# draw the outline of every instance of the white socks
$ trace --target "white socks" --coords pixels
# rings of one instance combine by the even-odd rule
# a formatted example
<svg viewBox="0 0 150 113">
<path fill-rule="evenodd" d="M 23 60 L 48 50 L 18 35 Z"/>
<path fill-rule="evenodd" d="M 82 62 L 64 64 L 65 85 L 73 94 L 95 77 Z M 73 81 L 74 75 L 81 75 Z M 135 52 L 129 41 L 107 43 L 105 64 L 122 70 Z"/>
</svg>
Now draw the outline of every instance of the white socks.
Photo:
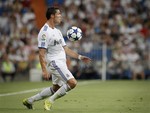
<svg viewBox="0 0 150 113">
<path fill-rule="evenodd" d="M 45 98 L 54 94 L 55 93 L 52 87 L 48 87 L 48 88 L 43 89 L 41 92 L 29 98 L 28 97 L 28 101 L 31 105 L 34 101 L 37 101 Z"/>
<path fill-rule="evenodd" d="M 65 95 L 66 95 L 67 91 L 71 90 L 70 86 L 67 84 L 65 84 L 59 88 L 49 99 L 52 103 L 57 99 Z"/>
<path fill-rule="evenodd" d="M 44 89 L 39 93 L 29 98 L 28 97 L 28 102 L 31 104 L 34 102 L 45 98 L 51 96 L 49 99 L 52 103 L 57 99 L 67 94 L 68 91 L 71 90 L 70 86 L 67 84 L 63 84 L 63 86 L 61 86 L 55 93 L 52 87 L 49 87 Z"/>
</svg>

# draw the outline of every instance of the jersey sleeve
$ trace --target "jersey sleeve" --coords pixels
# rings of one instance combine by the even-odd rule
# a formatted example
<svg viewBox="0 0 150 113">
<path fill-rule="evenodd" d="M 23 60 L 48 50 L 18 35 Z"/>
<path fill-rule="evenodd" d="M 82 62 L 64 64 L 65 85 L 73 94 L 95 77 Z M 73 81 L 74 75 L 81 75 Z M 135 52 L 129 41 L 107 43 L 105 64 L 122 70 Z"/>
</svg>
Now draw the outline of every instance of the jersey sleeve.
<svg viewBox="0 0 150 113">
<path fill-rule="evenodd" d="M 63 47 L 66 46 L 66 43 L 63 37 L 62 38 L 62 45 Z"/>
<path fill-rule="evenodd" d="M 38 36 L 38 48 L 42 48 L 47 49 L 48 46 L 48 42 L 49 38 L 46 32 L 42 31 L 41 30 Z"/>
</svg>

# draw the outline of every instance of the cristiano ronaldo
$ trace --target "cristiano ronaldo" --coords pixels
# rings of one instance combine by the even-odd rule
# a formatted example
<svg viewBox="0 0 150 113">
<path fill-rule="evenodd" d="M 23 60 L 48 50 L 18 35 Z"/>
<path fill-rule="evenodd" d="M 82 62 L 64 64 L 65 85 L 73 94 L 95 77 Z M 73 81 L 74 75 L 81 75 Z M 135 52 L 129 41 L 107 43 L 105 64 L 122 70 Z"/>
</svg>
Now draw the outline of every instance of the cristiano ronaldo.
<svg viewBox="0 0 150 113">
<path fill-rule="evenodd" d="M 80 55 L 77 53 L 68 48 L 65 42 L 61 32 L 55 26 L 61 23 L 62 19 L 62 17 L 60 9 L 56 7 L 51 7 L 47 9 L 46 15 L 47 21 L 41 29 L 38 35 L 38 42 L 39 54 L 39 58 L 42 70 L 42 74 L 45 79 L 50 79 L 48 78 L 52 77 L 52 83 L 53 85 L 44 89 L 40 92 L 30 97 L 23 100 L 23 105 L 24 105 L 29 109 L 33 109 L 33 103 L 36 101 L 41 100 L 47 98 L 44 102 L 44 109 L 46 110 L 50 110 L 55 100 L 64 96 L 67 92 L 76 87 L 77 83 L 76 79 L 74 77 L 70 71 L 68 69 L 66 62 L 66 55 L 68 55 L 73 58 L 78 59 L 86 63 L 92 62 L 91 61 L 91 59 L 85 56 Z"/>
</svg>

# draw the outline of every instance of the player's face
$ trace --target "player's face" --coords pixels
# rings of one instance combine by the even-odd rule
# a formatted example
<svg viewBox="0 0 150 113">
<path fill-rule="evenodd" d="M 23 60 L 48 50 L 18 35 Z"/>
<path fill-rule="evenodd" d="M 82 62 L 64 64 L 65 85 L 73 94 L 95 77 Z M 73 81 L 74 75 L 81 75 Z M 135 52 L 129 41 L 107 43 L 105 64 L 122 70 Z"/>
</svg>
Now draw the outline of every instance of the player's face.
<svg viewBox="0 0 150 113">
<path fill-rule="evenodd" d="M 55 14 L 55 16 L 54 20 L 55 24 L 60 24 L 62 20 L 62 16 L 60 10 L 57 10 Z"/>
</svg>

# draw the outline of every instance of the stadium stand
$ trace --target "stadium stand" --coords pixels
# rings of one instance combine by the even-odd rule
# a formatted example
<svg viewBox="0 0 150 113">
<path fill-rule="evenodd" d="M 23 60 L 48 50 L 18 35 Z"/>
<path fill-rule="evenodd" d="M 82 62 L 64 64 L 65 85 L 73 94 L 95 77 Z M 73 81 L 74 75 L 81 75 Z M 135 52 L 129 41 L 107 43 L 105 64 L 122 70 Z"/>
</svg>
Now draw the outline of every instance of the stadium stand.
<svg viewBox="0 0 150 113">
<path fill-rule="evenodd" d="M 8 58 L 15 66 L 16 79 L 18 75 L 22 77 L 27 76 L 28 78 L 30 69 L 36 68 L 40 69 L 38 59 L 37 36 L 38 32 L 40 28 L 44 23 L 46 19 L 42 17 L 42 13 L 46 8 L 46 7 L 54 5 L 59 6 L 62 10 L 63 19 L 63 23 L 58 27 L 62 32 L 68 46 L 74 50 L 80 53 L 88 56 L 92 58 L 93 62 L 89 66 L 85 66 L 85 65 L 73 59 L 67 58 L 70 59 L 69 68 L 75 75 L 79 79 L 96 79 L 101 78 L 102 56 L 102 48 L 103 44 L 107 45 L 106 55 L 107 57 L 107 79 L 150 79 L 150 12 L 150 0 L 84 0 L 46 0 L 41 3 L 35 0 L 1 0 L 0 3 L 0 66 L 4 60 L 3 56 L 7 54 Z M 81 41 L 74 43 L 68 41 L 66 37 L 66 33 L 68 28 L 73 25 L 77 26 L 81 28 L 83 32 L 83 37 Z M 40 7 L 37 5 L 42 4 Z"/>
</svg>

